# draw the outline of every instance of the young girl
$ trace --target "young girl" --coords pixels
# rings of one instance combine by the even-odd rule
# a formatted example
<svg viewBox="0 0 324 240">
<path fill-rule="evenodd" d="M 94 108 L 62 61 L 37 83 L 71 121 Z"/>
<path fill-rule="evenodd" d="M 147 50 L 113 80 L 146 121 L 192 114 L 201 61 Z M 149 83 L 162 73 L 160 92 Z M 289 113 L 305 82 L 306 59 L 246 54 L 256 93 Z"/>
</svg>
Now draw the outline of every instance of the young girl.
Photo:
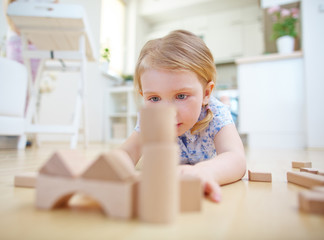
<svg viewBox="0 0 324 240">
<path fill-rule="evenodd" d="M 176 106 L 177 112 L 177 128 L 178 142 L 181 154 L 181 163 L 179 170 L 181 174 L 188 174 L 197 176 L 202 180 L 205 194 L 213 201 L 220 202 L 221 196 L 220 185 L 227 184 L 239 180 L 244 176 L 246 168 L 244 149 L 242 143 L 227 107 L 212 96 L 212 92 L 215 86 L 216 70 L 212 54 L 203 41 L 195 35 L 187 31 L 177 30 L 162 38 L 148 41 L 141 51 L 136 67 L 134 81 L 137 89 L 144 99 L 144 104 L 157 106 L 159 104 L 170 103 Z M 137 123 L 135 130 L 120 148 L 128 153 L 135 165 L 141 156 L 139 128 Z"/>
</svg>

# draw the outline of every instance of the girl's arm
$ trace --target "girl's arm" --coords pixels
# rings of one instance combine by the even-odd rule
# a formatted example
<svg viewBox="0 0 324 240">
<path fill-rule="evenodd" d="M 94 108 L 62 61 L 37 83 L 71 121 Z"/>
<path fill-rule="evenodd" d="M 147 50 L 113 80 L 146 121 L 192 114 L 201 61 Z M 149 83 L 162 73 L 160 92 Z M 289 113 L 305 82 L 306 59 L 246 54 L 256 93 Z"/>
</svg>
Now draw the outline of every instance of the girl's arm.
<svg viewBox="0 0 324 240">
<path fill-rule="evenodd" d="M 218 202 L 221 198 L 219 185 L 222 185 L 234 182 L 240 179 L 244 176 L 246 169 L 246 163 L 244 149 L 242 142 L 234 124 L 230 124 L 223 127 L 216 135 L 214 141 L 217 153 L 217 156 L 209 160 L 200 162 L 193 166 L 187 165 L 180 166 L 180 172 L 183 174 L 191 174 L 200 177 L 203 183 L 205 193 L 214 201 Z"/>
<path fill-rule="evenodd" d="M 125 142 L 121 145 L 120 149 L 124 151 L 128 154 L 132 161 L 135 166 L 139 160 L 141 156 L 141 151 L 140 136 L 139 132 L 135 131 L 131 134 L 131 136 L 127 138 Z"/>
</svg>

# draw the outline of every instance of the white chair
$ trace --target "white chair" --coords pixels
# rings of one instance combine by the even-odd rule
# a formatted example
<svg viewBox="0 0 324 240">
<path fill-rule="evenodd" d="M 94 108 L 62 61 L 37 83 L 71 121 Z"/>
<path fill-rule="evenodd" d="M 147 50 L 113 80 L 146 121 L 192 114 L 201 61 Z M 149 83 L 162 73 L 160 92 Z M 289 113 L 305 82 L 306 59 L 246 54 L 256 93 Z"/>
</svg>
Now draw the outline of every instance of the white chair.
<svg viewBox="0 0 324 240">
<path fill-rule="evenodd" d="M 87 111 L 87 97 L 86 65 L 87 61 L 95 61 L 96 57 L 96 53 L 85 10 L 82 6 L 71 4 L 56 4 L 37 2 L 32 3 L 26 2 L 15 1 L 8 6 L 7 14 L 20 32 L 22 40 L 22 52 L 29 77 L 29 83 L 28 88 L 30 99 L 27 106 L 25 133 L 30 134 L 64 134 L 71 135 L 70 147 L 73 148 L 77 147 L 79 132 L 82 132 L 84 137 L 84 145 L 87 146 L 88 142 Z M 73 117 L 71 124 L 65 125 L 44 125 L 37 122 L 37 105 L 41 73 L 49 69 L 46 65 L 46 61 L 58 60 L 62 62 L 71 61 L 78 63 L 77 70 L 80 74 L 78 85 L 78 93 L 76 96 L 76 102 L 73 113 Z M 40 63 L 35 80 L 32 81 L 30 59 L 39 59 Z M 27 43 L 31 41 L 37 50 L 30 50 Z M 71 71 L 75 72 L 75 67 L 70 67 L 66 65 L 64 71 Z"/>
<path fill-rule="evenodd" d="M 25 126 L 25 120 L 24 116 L 26 103 L 27 87 L 28 77 L 27 70 L 25 66 L 15 61 L 0 57 L 0 136 L 19 136 L 17 147 L 19 149 L 24 149 L 26 145 Z"/>
</svg>

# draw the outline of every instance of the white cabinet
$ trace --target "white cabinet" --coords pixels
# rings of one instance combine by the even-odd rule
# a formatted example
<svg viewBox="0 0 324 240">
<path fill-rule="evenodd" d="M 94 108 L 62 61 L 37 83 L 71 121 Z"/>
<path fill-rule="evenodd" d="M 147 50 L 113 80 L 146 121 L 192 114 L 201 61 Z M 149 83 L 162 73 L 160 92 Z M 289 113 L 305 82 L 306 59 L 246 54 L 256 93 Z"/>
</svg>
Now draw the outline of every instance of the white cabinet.
<svg viewBox="0 0 324 240">
<path fill-rule="evenodd" d="M 265 49 L 264 42 L 264 31 L 262 19 L 263 19 L 262 12 L 257 5 L 241 9 L 242 19 L 242 36 L 243 52 L 243 56 L 255 56 L 263 54 Z"/>
<path fill-rule="evenodd" d="M 263 37 L 263 32 L 261 18 L 262 11 L 256 6 L 248 6 L 243 8 L 231 9 L 226 11 L 214 13 L 207 16 L 208 20 L 208 29 L 205 34 L 205 40 L 207 45 L 211 50 L 216 63 L 231 61 L 238 57 L 247 56 L 253 56 L 262 54 L 264 50 Z"/>
<path fill-rule="evenodd" d="M 301 52 L 297 52 L 287 55 L 271 54 L 257 57 L 240 59 L 237 60 L 238 68 L 238 82 L 240 102 L 239 111 L 239 133 L 248 134 L 248 144 L 250 148 L 303 148 L 305 145 L 305 124 L 304 93 L 303 60 Z"/>
<path fill-rule="evenodd" d="M 184 13 L 178 11 L 172 10 L 172 6 L 177 9 L 177 4 L 176 0 L 173 4 L 166 4 L 158 8 L 149 8 L 148 5 L 144 5 L 146 14 L 151 13 L 152 15 L 150 23 L 145 36 L 143 36 L 144 42 L 153 38 L 162 37 L 171 31 L 177 29 L 184 29 L 192 32 L 202 37 L 211 51 L 214 57 L 216 63 L 234 61 L 236 57 L 259 55 L 264 52 L 262 21 L 262 12 L 257 4 L 251 4 L 231 7 L 227 5 L 220 11 L 219 6 L 211 1 L 205 1 L 212 5 L 210 7 L 200 4 L 196 5 L 203 10 L 197 12 L 195 7 L 192 15 L 188 16 L 184 15 L 183 17 L 175 16 L 170 19 L 165 19 L 158 14 L 159 18 L 154 13 L 155 9 L 161 11 L 164 9 L 164 15 L 170 17 L 174 11 L 180 14 Z M 157 1 L 148 0 L 151 5 L 162 4 L 163 1 Z M 189 2 L 183 1 L 187 6 L 197 4 L 197 0 Z M 143 19 L 147 19 L 147 15 L 142 13 Z"/>
<path fill-rule="evenodd" d="M 138 8 L 141 15 L 150 20 L 159 20 L 163 19 L 167 20 L 171 18 L 173 19 L 186 16 L 190 16 L 195 15 L 199 12 L 204 11 L 207 9 L 214 8 L 215 6 L 226 7 L 228 1 L 223 1 L 215 2 L 215 0 L 138 0 L 139 6 Z M 233 0 L 236 1 L 238 0 Z"/>
<path fill-rule="evenodd" d="M 221 61 L 225 59 L 233 59 L 236 57 L 243 55 L 242 34 L 241 9 L 236 9 L 234 10 L 228 11 L 212 14 L 208 16 L 208 29 L 205 35 L 205 41 L 207 45 L 211 50 L 216 62 Z"/>
<path fill-rule="evenodd" d="M 137 118 L 138 104 L 138 100 L 133 86 L 118 86 L 116 87 L 110 87 L 105 90 L 104 105 L 105 118 L 104 121 L 105 138 L 105 142 L 116 143 L 120 143 L 124 141 L 132 132 L 136 124 Z"/>
</svg>

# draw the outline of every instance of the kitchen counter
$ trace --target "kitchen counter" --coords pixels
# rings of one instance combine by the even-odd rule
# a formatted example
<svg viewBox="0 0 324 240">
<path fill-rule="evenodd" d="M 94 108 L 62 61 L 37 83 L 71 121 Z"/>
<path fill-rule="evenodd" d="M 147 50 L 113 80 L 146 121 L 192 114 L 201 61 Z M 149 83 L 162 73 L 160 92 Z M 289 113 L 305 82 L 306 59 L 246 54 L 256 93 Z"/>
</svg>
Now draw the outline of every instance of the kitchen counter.
<svg viewBox="0 0 324 240">
<path fill-rule="evenodd" d="M 241 58 L 236 60 L 237 66 L 237 71 L 239 95 L 239 132 L 248 135 L 248 143 L 249 147 L 264 148 L 301 148 L 305 147 L 305 101 L 304 62 L 302 52 L 293 52 L 295 53 L 285 55 L 277 54 L 272 54 L 246 58 Z"/>
<path fill-rule="evenodd" d="M 303 57 L 303 55 L 302 51 L 295 51 L 295 52 L 288 54 L 278 54 L 280 53 L 267 54 L 256 56 L 247 57 L 235 59 L 235 63 L 238 64 L 244 64 L 261 62 L 265 62 L 281 60 L 288 59 L 299 58 Z"/>
</svg>

